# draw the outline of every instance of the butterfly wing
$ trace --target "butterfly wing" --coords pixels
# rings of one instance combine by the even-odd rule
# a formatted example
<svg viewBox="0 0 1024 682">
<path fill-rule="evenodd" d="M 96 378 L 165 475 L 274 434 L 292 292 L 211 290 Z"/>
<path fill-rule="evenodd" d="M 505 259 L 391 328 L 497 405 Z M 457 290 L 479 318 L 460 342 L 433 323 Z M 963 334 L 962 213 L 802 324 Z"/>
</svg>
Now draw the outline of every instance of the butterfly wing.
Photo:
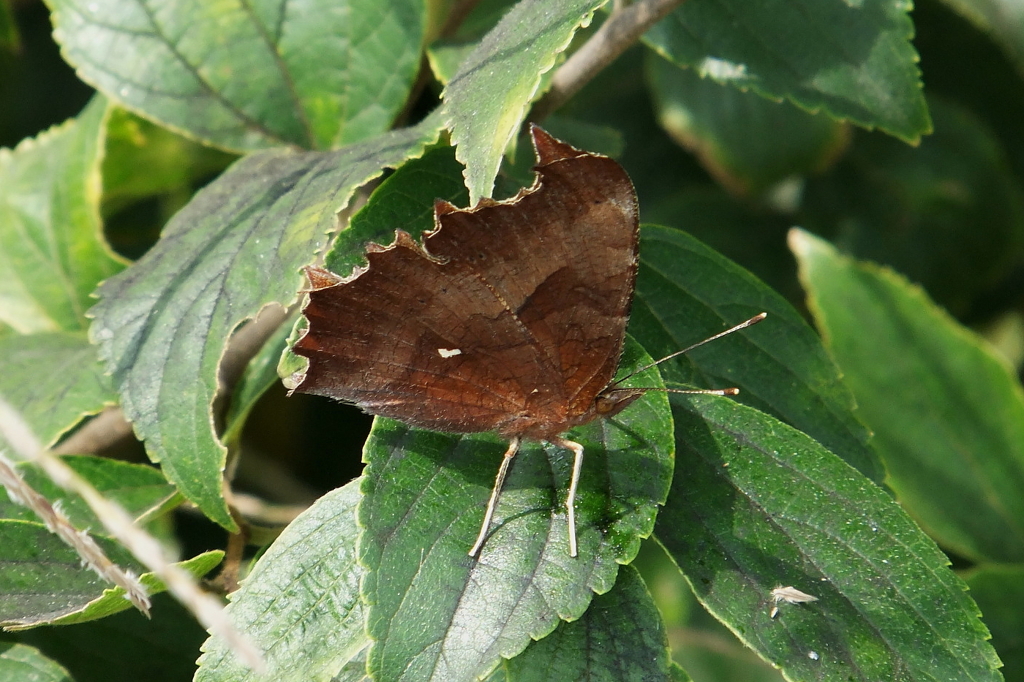
<svg viewBox="0 0 1024 682">
<path fill-rule="evenodd" d="M 505 435 L 543 438 L 556 435 L 593 411 L 594 398 L 612 379 L 621 351 L 637 265 L 637 210 L 635 194 L 626 173 L 613 160 L 576 150 L 534 128 L 534 142 L 539 154 L 538 177 L 533 186 L 508 202 L 485 201 L 466 211 L 441 202 L 435 207 L 437 227 L 425 237 L 425 250 L 401 231 L 392 247 L 369 249 L 367 268 L 346 280 L 319 269 L 310 269 L 311 291 L 304 312 L 310 327 L 294 348 L 311 362 L 304 376 L 296 377 L 296 390 L 327 395 L 418 427 L 457 432 L 496 431 Z"/>
<path fill-rule="evenodd" d="M 294 351 L 311 362 L 294 390 L 327 396 L 357 405 L 371 413 L 392 417 L 423 428 L 463 433 L 496 430 L 511 415 L 518 414 L 525 406 L 525 390 L 514 371 L 515 365 L 533 363 L 536 355 L 509 311 L 478 280 L 431 258 L 405 233 L 400 231 L 393 247 L 367 254 L 368 268 L 348 282 L 320 269 L 309 269 L 312 288 L 303 313 L 309 322 L 308 332 L 295 344 Z"/>
<path fill-rule="evenodd" d="M 537 389 L 528 397 L 528 411 L 538 419 L 535 429 L 505 435 L 552 436 L 594 417 L 594 400 L 613 378 L 621 355 L 638 262 L 638 207 L 634 188 L 623 168 L 610 158 L 577 150 L 535 127 L 531 130 L 538 156 L 536 183 L 508 202 L 484 202 L 472 209 L 460 210 L 444 203 L 438 210 L 440 227 L 424 239 L 427 251 L 454 266 L 471 269 L 490 290 L 512 310 L 537 353 L 537 363 L 523 374 L 523 381 Z M 554 385 L 544 388 L 544 377 L 555 377 Z"/>
</svg>

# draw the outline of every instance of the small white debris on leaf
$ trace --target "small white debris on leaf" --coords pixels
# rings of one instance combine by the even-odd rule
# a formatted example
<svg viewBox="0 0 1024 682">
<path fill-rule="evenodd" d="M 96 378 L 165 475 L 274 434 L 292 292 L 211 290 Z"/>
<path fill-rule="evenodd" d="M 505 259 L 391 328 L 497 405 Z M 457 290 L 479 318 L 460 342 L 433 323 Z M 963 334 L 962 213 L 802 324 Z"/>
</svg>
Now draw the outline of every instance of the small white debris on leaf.
<svg viewBox="0 0 1024 682">
<path fill-rule="evenodd" d="M 771 596 L 775 604 L 770 613 L 770 618 L 774 619 L 778 615 L 779 611 L 778 604 L 783 602 L 791 604 L 797 604 L 818 601 L 817 597 L 801 591 L 791 586 L 781 587 L 774 588 L 771 592 Z"/>
</svg>

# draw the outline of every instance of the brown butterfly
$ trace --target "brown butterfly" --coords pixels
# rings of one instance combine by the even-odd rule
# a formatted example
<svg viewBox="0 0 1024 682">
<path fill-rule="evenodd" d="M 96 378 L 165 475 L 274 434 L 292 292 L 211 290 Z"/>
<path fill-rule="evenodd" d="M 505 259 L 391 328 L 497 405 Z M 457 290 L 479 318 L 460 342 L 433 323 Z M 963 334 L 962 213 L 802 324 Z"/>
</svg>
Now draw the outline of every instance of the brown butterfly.
<svg viewBox="0 0 1024 682">
<path fill-rule="evenodd" d="M 638 263 L 638 203 L 632 183 L 621 165 L 606 157 L 578 150 L 533 126 L 530 131 L 538 160 L 534 184 L 507 201 L 481 200 L 474 208 L 460 209 L 442 200 L 435 203 L 435 229 L 424 234 L 422 245 L 399 229 L 391 246 L 369 245 L 366 266 L 344 278 L 321 268 L 308 267 L 309 298 L 303 310 L 309 328 L 294 346 L 294 352 L 309 359 L 309 367 L 290 378 L 293 390 L 331 397 L 420 428 L 457 433 L 496 432 L 509 440 L 477 539 L 469 553 L 476 556 L 486 537 L 509 464 L 523 439 L 543 440 L 575 453 L 567 498 L 570 556 L 577 556 L 574 501 L 583 459 L 583 446 L 560 435 L 573 427 L 617 414 L 649 389 L 620 387 L 612 382 L 622 351 Z M 711 339 L 763 320 L 763 314 Z M 693 392 L 733 394 L 737 389 L 725 389 Z"/>
</svg>

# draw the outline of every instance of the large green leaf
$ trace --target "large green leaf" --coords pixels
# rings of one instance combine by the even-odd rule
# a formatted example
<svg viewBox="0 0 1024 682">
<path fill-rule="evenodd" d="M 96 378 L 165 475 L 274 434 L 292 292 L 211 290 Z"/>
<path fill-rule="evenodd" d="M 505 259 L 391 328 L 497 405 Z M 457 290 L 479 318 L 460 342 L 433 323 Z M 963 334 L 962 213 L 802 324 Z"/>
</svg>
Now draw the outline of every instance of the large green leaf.
<svg viewBox="0 0 1024 682">
<path fill-rule="evenodd" d="M 95 97 L 79 117 L 52 129 L 36 138 L 24 141 L 13 151 L 0 149 L 0 321 L 23 333 L 63 330 L 83 330 L 86 325 L 84 313 L 92 303 L 90 296 L 98 282 L 122 268 L 102 243 L 99 213 L 100 173 L 107 105 L 103 97 Z"/>
<path fill-rule="evenodd" d="M 768 319 L 747 332 L 722 339 L 687 354 L 688 359 L 662 364 L 662 373 L 671 385 L 697 385 L 709 388 L 740 387 L 737 399 L 771 413 L 815 437 L 873 480 L 881 481 L 882 473 L 878 459 L 866 443 L 869 434 L 854 416 L 853 398 L 841 381 L 837 370 L 814 333 L 790 304 L 746 271 L 682 231 L 646 225 L 641 230 L 641 262 L 629 330 L 654 356 L 661 357 L 679 350 L 765 310 Z"/>
<path fill-rule="evenodd" d="M 785 179 L 821 171 L 830 165 L 845 148 L 849 137 L 848 127 L 823 114 L 813 115 L 799 109 L 787 102 L 774 102 L 750 92 L 723 86 L 688 69 L 684 69 L 651 53 L 647 54 L 646 72 L 661 124 L 675 140 L 696 153 L 707 170 L 723 185 L 739 195 L 755 195 L 763 193 Z"/>
<path fill-rule="evenodd" d="M 272 0 L 254 4 L 235 0 L 211 3 L 170 0 L 153 7 L 141 0 L 50 0 L 56 36 L 66 59 L 76 67 L 81 77 L 127 108 L 204 141 L 230 149 L 251 150 L 280 145 L 326 148 L 363 140 L 386 131 L 405 103 L 418 64 L 424 23 L 424 4 L 416 0 L 316 0 L 298 4 Z"/>
<path fill-rule="evenodd" d="M 856 397 L 865 423 L 875 432 L 875 443 L 888 468 L 890 484 L 903 504 L 941 544 L 975 560 L 1024 561 L 1024 391 L 1011 369 L 981 340 L 932 303 L 921 290 L 885 268 L 860 264 L 837 253 L 831 245 L 805 232 L 793 232 L 790 243 L 800 262 L 801 278 L 809 292 L 809 304 L 836 360 Z"/>
<path fill-rule="evenodd" d="M 848 120 L 868 128 L 877 127 L 906 141 L 914 141 L 931 130 L 916 63 L 917 56 L 912 46 L 913 26 L 907 14 L 911 4 L 902 0 L 784 0 L 768 3 L 751 3 L 744 0 L 709 0 L 702 2 L 686 2 L 648 32 L 643 39 L 665 57 L 724 83 L 751 89 L 769 98 L 785 98 L 809 111 L 824 110 L 837 119 Z"/>
<path fill-rule="evenodd" d="M 531 641 L 549 634 L 560 621 L 580 618 L 596 592 L 606 593 L 614 582 L 619 564 L 633 560 L 641 537 L 648 536 L 672 470 L 671 427 L 664 393 L 649 393 L 614 418 L 592 422 L 567 433 L 586 447 L 576 508 L 580 556 L 569 557 L 564 495 L 572 464 L 572 453 L 548 444 L 526 443 L 516 456 L 501 497 L 490 534 L 478 559 L 466 556 L 483 518 L 484 508 L 506 443 L 490 434 L 460 436 L 409 429 L 397 422 L 378 418 L 365 449 L 366 470 L 358 519 L 365 530 L 360 543 L 360 561 L 374 569 L 363 580 L 363 592 L 370 605 L 369 634 L 375 640 L 368 667 L 377 678 L 391 680 L 475 680 L 490 673 L 502 658 L 519 654 Z M 647 357 L 631 342 L 624 355 L 623 369 L 640 366 Z M 625 385 L 658 386 L 657 373 L 650 369 L 628 380 Z"/>
<path fill-rule="evenodd" d="M 586 680 L 590 682 L 650 682 L 669 679 L 668 641 L 662 621 L 654 601 L 636 570 L 629 565 L 620 570 L 615 586 L 607 593 L 597 596 L 580 620 L 562 624 L 550 635 L 528 647 L 524 652 L 508 663 L 508 682 L 562 682 L 568 680 Z"/>
<path fill-rule="evenodd" d="M 466 167 L 465 176 L 472 203 L 491 195 L 494 179 L 507 146 L 519 129 L 529 104 L 538 91 L 542 74 L 554 67 L 556 56 L 567 47 L 577 28 L 588 24 L 595 10 L 607 0 L 520 0 L 465 59 L 444 90 L 444 115 L 460 160 Z"/>
<path fill-rule="evenodd" d="M 154 460 L 161 461 L 165 475 L 209 516 L 227 528 L 235 528 L 222 497 L 221 475 L 226 453 L 213 432 L 211 405 L 218 386 L 218 367 L 226 342 L 237 327 L 272 302 L 290 305 L 302 283 L 297 269 L 311 261 L 335 226 L 337 212 L 346 205 L 354 189 L 387 168 L 422 153 L 423 147 L 436 139 L 439 125 L 435 117 L 418 125 L 333 152 L 268 151 L 245 157 L 203 190 L 169 223 L 159 243 L 127 271 L 101 285 L 91 333 L 100 348 L 122 400 L 122 406 Z"/>
<path fill-rule="evenodd" d="M 705 606 L 762 656 L 785 671 L 788 679 L 845 682 L 852 680 L 946 680 L 999 681 L 999 662 L 964 584 L 948 567 L 948 559 L 885 492 L 810 438 L 767 415 L 729 399 L 713 396 L 672 396 L 677 432 L 677 467 L 670 498 L 658 518 L 656 536 L 669 551 Z M 789 585 L 818 599 L 809 603 L 780 603 L 774 619 L 772 589 Z"/>
<path fill-rule="evenodd" d="M 0 396 L 19 412 L 36 435 L 46 445 L 50 445 L 85 416 L 96 413 L 116 400 L 110 382 L 96 356 L 96 349 L 88 343 L 84 333 L 54 332 L 0 337 Z"/>
<path fill-rule="evenodd" d="M 267 667 L 267 677 L 259 676 L 237 660 L 223 640 L 212 636 L 204 645 L 195 682 L 245 682 L 251 680 L 272 679 L 276 682 L 319 682 L 329 680 L 358 654 L 369 642 L 364 629 L 365 607 L 360 601 L 359 582 L 365 571 L 356 561 L 355 541 L 357 536 L 355 509 L 359 498 L 359 482 L 355 481 L 326 495 L 295 519 L 260 559 L 237 591 L 231 595 L 227 612 L 232 622 L 263 652 Z"/>
<path fill-rule="evenodd" d="M 0 678 L 9 682 L 75 682 L 67 670 L 57 663 L 44 655 L 36 648 L 22 644 L 0 641 Z"/>
</svg>

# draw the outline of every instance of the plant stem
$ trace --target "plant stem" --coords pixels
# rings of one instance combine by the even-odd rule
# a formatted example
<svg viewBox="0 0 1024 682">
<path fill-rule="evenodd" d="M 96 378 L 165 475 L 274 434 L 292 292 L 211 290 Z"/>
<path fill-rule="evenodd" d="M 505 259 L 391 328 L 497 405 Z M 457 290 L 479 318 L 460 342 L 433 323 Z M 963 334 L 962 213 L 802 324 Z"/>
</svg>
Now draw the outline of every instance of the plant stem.
<svg viewBox="0 0 1024 682">
<path fill-rule="evenodd" d="M 611 14 L 593 36 L 560 67 L 553 76 L 550 89 L 534 106 L 529 119 L 535 122 L 542 120 L 560 107 L 635 42 L 652 26 L 682 4 L 683 0 L 641 0 L 629 5 L 616 4 Z"/>
</svg>

